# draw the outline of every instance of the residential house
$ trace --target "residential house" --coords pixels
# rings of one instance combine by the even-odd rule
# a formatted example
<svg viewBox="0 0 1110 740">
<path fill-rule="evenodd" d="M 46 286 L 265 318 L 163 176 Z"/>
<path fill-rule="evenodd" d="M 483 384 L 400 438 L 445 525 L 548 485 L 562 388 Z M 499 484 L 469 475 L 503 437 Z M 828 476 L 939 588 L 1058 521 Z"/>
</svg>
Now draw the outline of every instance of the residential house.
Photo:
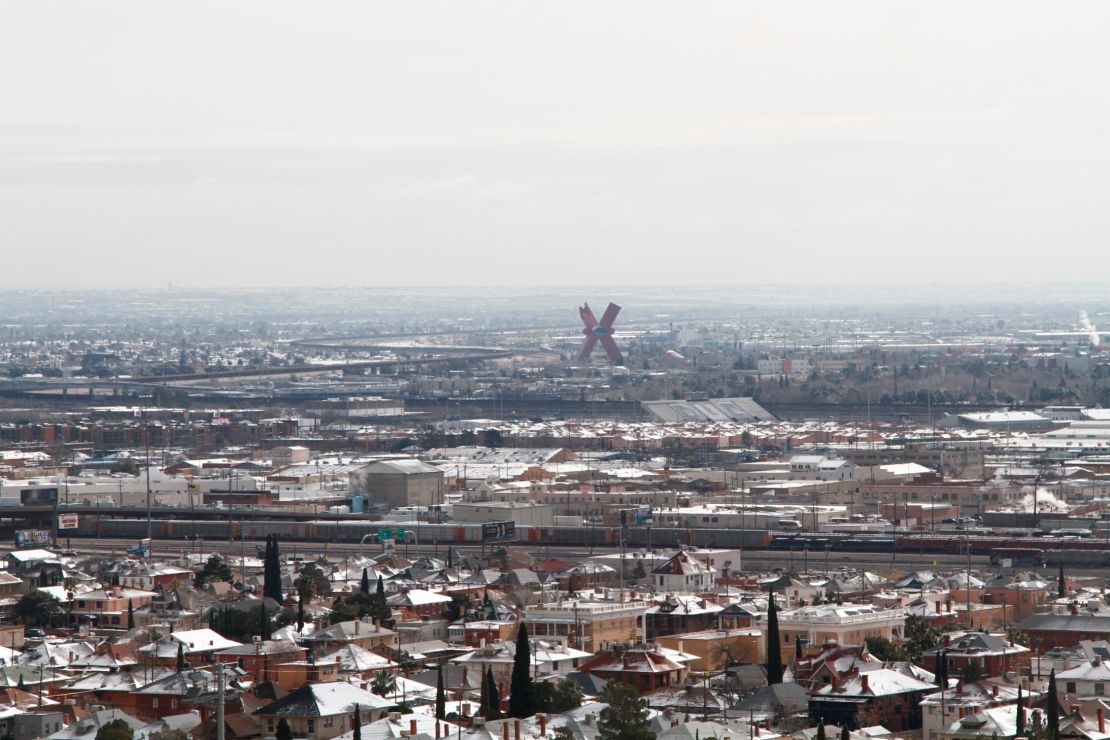
<svg viewBox="0 0 1110 740">
<path fill-rule="evenodd" d="M 599 654 L 582 664 L 579 670 L 609 681 L 632 684 L 641 695 L 660 688 L 681 685 L 687 671 L 682 665 L 671 660 L 654 649 L 639 647 L 627 649 L 620 648 Z"/>
<path fill-rule="evenodd" d="M 882 668 L 876 670 L 860 671 L 844 679 L 837 678 L 830 684 L 823 685 L 811 694 L 809 706 L 810 721 L 835 724 L 852 728 L 880 724 L 894 731 L 912 730 L 921 726 L 921 700 L 928 693 L 936 690 L 934 685 L 897 670 Z"/>
<path fill-rule="evenodd" d="M 350 731 L 356 705 L 363 725 L 381 719 L 394 704 L 390 701 L 343 680 L 324 683 L 308 683 L 279 699 L 255 711 L 253 715 L 261 720 L 264 735 L 272 737 L 276 734 L 279 722 L 284 719 L 290 726 L 295 737 L 307 738 L 311 740 L 328 740 Z"/>
<path fill-rule="evenodd" d="M 713 567 L 693 557 L 684 550 L 680 550 L 666 562 L 652 570 L 650 576 L 651 584 L 661 591 L 688 592 L 711 590 L 715 580 L 716 571 Z"/>
<path fill-rule="evenodd" d="M 1030 650 L 1009 640 L 1004 636 L 980 632 L 946 633 L 943 643 L 923 656 L 928 668 L 934 672 L 938 672 L 940 658 L 944 659 L 947 665 L 947 675 L 954 678 L 967 673 L 979 677 L 1000 677 L 1006 673 L 1028 667 L 1031 659 Z"/>
<path fill-rule="evenodd" d="M 697 656 L 686 665 L 691 671 L 718 671 L 729 665 L 742 664 L 761 663 L 765 661 L 765 639 L 761 629 L 717 630 L 713 629 L 658 637 L 654 642 L 665 647 Z"/>
</svg>

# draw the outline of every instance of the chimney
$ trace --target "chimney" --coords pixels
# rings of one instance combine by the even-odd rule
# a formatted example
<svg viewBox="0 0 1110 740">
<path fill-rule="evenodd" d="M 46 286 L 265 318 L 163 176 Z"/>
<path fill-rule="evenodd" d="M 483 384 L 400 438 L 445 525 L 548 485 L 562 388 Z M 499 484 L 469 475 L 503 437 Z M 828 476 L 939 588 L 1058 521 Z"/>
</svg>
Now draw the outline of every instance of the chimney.
<svg viewBox="0 0 1110 740">
<path fill-rule="evenodd" d="M 1097 710 L 1097 719 L 1099 731 L 1101 733 L 1106 733 L 1105 722 L 1104 708 L 1099 707 Z"/>
<path fill-rule="evenodd" d="M 514 740 L 520 740 L 520 735 L 521 723 L 519 719 L 516 719 L 514 723 Z"/>
<path fill-rule="evenodd" d="M 1000 692 L 999 687 L 996 683 L 994 686 L 993 684 L 993 697 L 997 698 L 998 697 Z"/>
<path fill-rule="evenodd" d="M 860 675 L 863 693 L 867 693 L 869 690 L 869 677 L 865 672 Z"/>
<path fill-rule="evenodd" d="M 771 721 L 770 719 L 766 719 L 764 723 L 764 725 L 765 729 L 770 730 L 771 730 Z"/>
<path fill-rule="evenodd" d="M 964 684 L 962 679 L 958 679 L 956 687 L 956 694 L 962 694 L 963 692 Z"/>
<path fill-rule="evenodd" d="M 440 723 L 438 719 L 436 719 L 435 726 L 435 736 L 436 740 L 440 740 L 441 735 L 440 732 L 441 728 L 440 727 Z"/>
<path fill-rule="evenodd" d="M 509 740 L 509 722 L 507 719 L 503 721 L 503 740 Z"/>
<path fill-rule="evenodd" d="M 541 736 L 546 736 L 546 732 L 547 718 L 546 714 L 540 713 L 538 716 Z"/>
<path fill-rule="evenodd" d="M 1080 705 L 1078 704 L 1071 704 L 1070 707 L 1070 713 L 1075 714 L 1079 713 L 1080 709 Z"/>
<path fill-rule="evenodd" d="M 755 724 L 753 728 L 754 732 L 754 737 L 760 737 L 760 728 L 758 724 Z"/>
<path fill-rule="evenodd" d="M 354 626 L 354 631 L 355 635 L 360 635 L 361 620 L 356 620 Z"/>
<path fill-rule="evenodd" d="M 951 612 L 952 610 L 952 601 L 953 600 L 950 599 L 946 600 L 946 611 Z"/>
<path fill-rule="evenodd" d="M 470 707 L 469 702 L 461 702 L 461 713 L 464 717 L 468 717 L 470 714 Z M 464 675 L 465 673 L 465 667 L 464 669 Z"/>
<path fill-rule="evenodd" d="M 937 602 L 934 602 L 935 609 L 935 613 L 939 615 L 940 613 L 941 615 L 941 606 L 940 601 L 935 601 Z"/>
<path fill-rule="evenodd" d="M 946 633 L 945 632 L 944 639 L 944 644 L 946 647 L 950 645 L 951 639 L 950 634 Z"/>
<path fill-rule="evenodd" d="M 418 734 L 417 731 L 417 719 L 410 719 L 410 735 L 414 737 Z"/>
<path fill-rule="evenodd" d="M 672 728 L 677 727 L 678 727 L 678 723 L 679 724 L 677 720 L 672 720 L 671 725 Z"/>
</svg>

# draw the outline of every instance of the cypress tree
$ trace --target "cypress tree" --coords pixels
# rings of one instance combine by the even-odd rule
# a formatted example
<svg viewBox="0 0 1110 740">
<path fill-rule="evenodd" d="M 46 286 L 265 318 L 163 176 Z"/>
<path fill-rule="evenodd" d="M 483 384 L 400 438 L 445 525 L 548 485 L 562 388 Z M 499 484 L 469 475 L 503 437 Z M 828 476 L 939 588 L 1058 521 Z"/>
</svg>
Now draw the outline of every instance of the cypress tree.
<svg viewBox="0 0 1110 740">
<path fill-rule="evenodd" d="M 1019 682 L 1017 690 L 1017 696 L 1016 705 L 1017 709 L 1016 722 L 1016 737 L 1025 737 L 1025 727 L 1024 702 L 1022 692 L 1022 688 Z"/>
<path fill-rule="evenodd" d="M 1066 593 L 1065 585 L 1064 568 L 1062 563 L 1060 563 L 1058 573 L 1058 597 L 1061 598 L 1065 597 Z"/>
<path fill-rule="evenodd" d="M 827 740 L 824 722 L 820 721 L 818 725 L 817 730 L 815 737 L 815 740 Z"/>
<path fill-rule="evenodd" d="M 435 707 L 435 715 L 437 720 L 445 720 L 446 713 L 445 704 L 446 699 L 444 685 L 443 668 L 440 664 L 437 674 L 437 681 Z"/>
<path fill-rule="evenodd" d="M 493 676 L 491 668 L 487 668 L 486 678 L 487 686 L 487 704 L 485 718 L 488 721 L 496 720 L 501 718 L 500 703 L 500 694 Z"/>
<path fill-rule="evenodd" d="M 183 647 L 183 643 L 178 642 L 178 647 L 176 663 L 176 668 L 177 672 L 183 672 L 186 668 Z"/>
<path fill-rule="evenodd" d="M 361 725 L 362 725 L 359 705 L 355 703 L 352 720 L 353 736 L 353 740 L 361 740 Z"/>
<path fill-rule="evenodd" d="M 370 594 L 370 590 L 368 570 L 367 568 L 363 568 L 362 577 L 360 587 L 361 593 L 367 596 L 371 595 Z"/>
<path fill-rule="evenodd" d="M 840 736 L 840 740 L 850 740 L 850 733 L 848 728 L 846 724 L 842 726 Z"/>
<path fill-rule="evenodd" d="M 134 628 L 134 613 L 133 600 L 129 599 L 128 601 L 127 618 L 127 623 L 128 629 Z"/>
<path fill-rule="evenodd" d="M 1059 727 L 1060 711 L 1059 698 L 1057 692 L 1055 670 L 1052 669 L 1047 690 L 1048 694 L 1046 698 L 1046 712 L 1047 716 L 1046 725 L 1046 740 L 1059 740 Z"/>
<path fill-rule="evenodd" d="M 297 627 L 299 632 L 303 631 L 305 622 L 304 617 L 304 602 L 303 597 L 298 593 Z"/>
<path fill-rule="evenodd" d="M 263 590 L 264 596 L 270 597 L 280 604 L 284 599 L 281 585 L 280 562 L 279 547 L 276 535 L 268 535 L 267 540 L 264 561 L 264 579 Z"/>
<path fill-rule="evenodd" d="M 270 640 L 272 633 L 270 623 L 266 608 L 265 601 L 260 601 L 259 614 L 259 618 L 260 638 L 263 640 Z"/>
<path fill-rule="evenodd" d="M 489 714 L 488 709 L 489 703 L 487 674 L 483 672 L 481 677 L 480 690 L 480 696 L 479 705 L 476 716 L 480 716 L 484 718 Z"/>
<path fill-rule="evenodd" d="M 783 680 L 783 669 L 781 657 L 781 648 L 776 605 L 774 595 L 770 594 L 767 616 L 767 662 L 766 671 L 768 685 L 781 684 Z"/>
<path fill-rule="evenodd" d="M 516 718 L 526 718 L 535 714 L 533 685 L 531 674 L 531 652 L 526 625 L 522 622 L 519 627 L 510 685 L 509 707 L 508 712 L 509 716 Z"/>
</svg>

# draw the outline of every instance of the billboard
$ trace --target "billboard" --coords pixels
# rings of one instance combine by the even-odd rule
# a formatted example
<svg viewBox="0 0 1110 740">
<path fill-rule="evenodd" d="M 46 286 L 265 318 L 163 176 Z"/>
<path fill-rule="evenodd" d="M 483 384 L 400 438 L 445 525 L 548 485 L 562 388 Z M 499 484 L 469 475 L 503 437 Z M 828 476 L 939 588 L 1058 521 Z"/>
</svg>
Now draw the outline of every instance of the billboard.
<svg viewBox="0 0 1110 740">
<path fill-rule="evenodd" d="M 61 514 L 58 518 L 58 528 L 62 530 L 69 529 L 77 529 L 79 525 L 79 518 L 77 514 Z"/>
<path fill-rule="evenodd" d="M 50 530 L 32 529 L 15 531 L 15 546 L 18 548 L 25 548 L 49 546 L 53 544 L 53 534 Z"/>
<path fill-rule="evenodd" d="M 498 521 L 482 523 L 482 541 L 501 540 L 511 540 L 515 538 L 515 522 L 511 521 Z"/>
<path fill-rule="evenodd" d="M 51 488 L 37 488 L 21 489 L 20 494 L 20 498 L 21 504 L 27 506 L 46 505 L 48 506 L 56 504 L 58 500 L 58 489 L 55 487 Z"/>
</svg>

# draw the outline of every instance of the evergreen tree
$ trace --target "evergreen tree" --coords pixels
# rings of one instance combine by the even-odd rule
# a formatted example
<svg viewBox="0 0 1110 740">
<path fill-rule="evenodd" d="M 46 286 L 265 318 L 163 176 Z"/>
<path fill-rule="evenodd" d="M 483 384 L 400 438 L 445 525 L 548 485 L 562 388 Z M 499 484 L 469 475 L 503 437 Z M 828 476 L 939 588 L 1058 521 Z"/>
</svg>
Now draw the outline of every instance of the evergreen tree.
<svg viewBox="0 0 1110 740">
<path fill-rule="evenodd" d="M 362 594 L 369 596 L 370 592 L 368 569 L 364 568 L 362 573 L 362 577 L 360 586 L 360 590 Z"/>
<path fill-rule="evenodd" d="M 487 668 L 486 677 L 486 684 L 487 702 L 485 718 L 488 721 L 496 720 L 501 718 L 500 701 L 500 693 L 493 676 L 491 668 Z"/>
<path fill-rule="evenodd" d="M 530 717 L 536 713 L 532 678 L 531 673 L 531 652 L 526 625 L 522 622 L 519 627 L 510 685 L 509 707 L 508 711 L 509 717 L 520 718 Z"/>
<path fill-rule="evenodd" d="M 1059 727 L 1060 711 L 1059 698 L 1057 692 L 1055 670 L 1052 669 L 1047 690 L 1046 705 L 1046 740 L 1059 740 Z"/>
<path fill-rule="evenodd" d="M 304 616 L 304 600 L 302 595 L 298 594 L 297 626 L 298 632 L 303 631 L 305 622 Z"/>
<path fill-rule="evenodd" d="M 446 716 L 445 704 L 446 700 L 444 685 L 443 670 L 442 665 L 440 665 L 437 672 L 437 681 L 435 705 L 435 715 L 437 720 L 445 720 Z"/>
<path fill-rule="evenodd" d="M 178 646 L 176 664 L 176 668 L 177 672 L 184 672 L 186 668 L 183 646 L 183 643 L 178 642 Z"/>
<path fill-rule="evenodd" d="M 291 727 L 286 719 L 283 718 L 278 722 L 275 734 L 275 740 L 293 740 L 293 735 Z"/>
<path fill-rule="evenodd" d="M 606 686 L 601 700 L 609 706 L 602 710 L 598 727 L 600 740 L 653 740 L 656 735 L 650 730 L 646 707 L 647 703 L 632 684 L 619 683 L 611 680 Z"/>
<path fill-rule="evenodd" d="M 815 736 L 815 740 L 827 740 L 827 737 L 823 720 L 819 722 Z"/>
<path fill-rule="evenodd" d="M 274 599 L 280 605 L 283 601 L 285 596 L 282 592 L 279 547 L 276 535 L 269 535 L 267 539 L 264 561 L 264 581 L 263 592 L 264 596 Z"/>
<path fill-rule="evenodd" d="M 1024 702 L 1022 692 L 1022 688 L 1019 682 L 1017 690 L 1016 709 L 1017 713 L 1016 718 L 1016 736 L 1021 737 L 1025 737 L 1025 725 Z"/>
<path fill-rule="evenodd" d="M 1058 573 L 1058 598 L 1064 598 L 1066 594 L 1064 570 L 1063 564 L 1060 562 Z"/>
<path fill-rule="evenodd" d="M 270 620 L 267 613 L 265 601 L 260 601 L 259 612 L 259 635 L 262 640 L 270 640 L 272 633 Z"/>
<path fill-rule="evenodd" d="M 129 599 L 128 601 L 127 618 L 127 623 L 128 629 L 134 628 L 134 611 L 133 600 Z"/>
<path fill-rule="evenodd" d="M 484 672 L 481 677 L 480 692 L 479 705 L 476 716 L 487 717 L 488 713 L 489 699 L 487 674 Z"/>
<path fill-rule="evenodd" d="M 840 740 L 850 740 L 850 733 L 848 728 L 846 724 L 841 727 Z"/>
<path fill-rule="evenodd" d="M 776 604 L 773 594 L 770 594 L 767 616 L 767 660 L 766 671 L 768 685 L 781 684 L 783 680 L 783 669 L 781 657 L 781 648 Z"/>
<path fill-rule="evenodd" d="M 362 723 L 359 704 L 355 703 L 352 720 L 353 736 L 353 740 L 361 740 L 361 727 Z"/>
</svg>

